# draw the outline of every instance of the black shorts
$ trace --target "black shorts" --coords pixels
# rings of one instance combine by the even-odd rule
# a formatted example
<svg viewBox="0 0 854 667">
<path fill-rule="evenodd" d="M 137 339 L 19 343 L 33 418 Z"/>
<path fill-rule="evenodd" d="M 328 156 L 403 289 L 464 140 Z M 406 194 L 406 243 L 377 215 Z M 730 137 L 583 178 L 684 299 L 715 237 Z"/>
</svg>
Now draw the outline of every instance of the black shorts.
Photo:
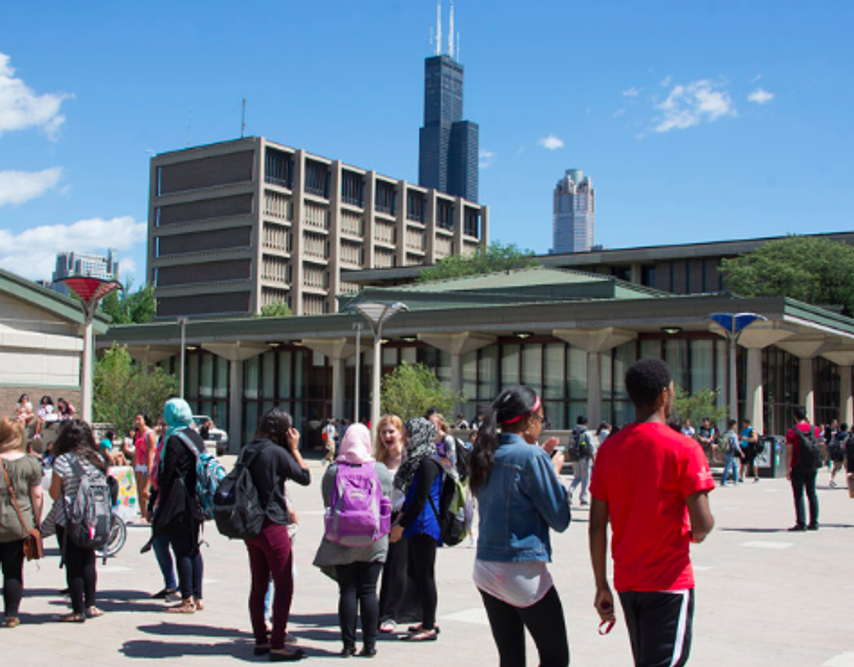
<svg viewBox="0 0 854 667">
<path fill-rule="evenodd" d="M 687 662 L 691 648 L 694 607 L 694 589 L 666 592 L 645 592 L 627 591 L 619 594 L 629 634 L 636 667 L 683 667 Z"/>
</svg>

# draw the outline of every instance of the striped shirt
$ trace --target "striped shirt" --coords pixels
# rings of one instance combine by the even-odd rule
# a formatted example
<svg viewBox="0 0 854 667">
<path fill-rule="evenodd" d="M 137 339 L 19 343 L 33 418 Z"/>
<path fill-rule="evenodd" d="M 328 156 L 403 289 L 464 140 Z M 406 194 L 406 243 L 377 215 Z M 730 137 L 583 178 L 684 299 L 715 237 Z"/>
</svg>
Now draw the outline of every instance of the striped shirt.
<svg viewBox="0 0 854 667">
<path fill-rule="evenodd" d="M 103 474 L 87 460 L 76 457 L 73 453 L 69 452 L 58 457 L 54 463 L 53 474 L 59 476 L 62 480 L 62 494 L 69 509 L 73 504 L 82 478 L 74 471 L 73 461 L 78 461 L 87 475 Z M 55 513 L 56 525 L 66 526 L 66 515 L 62 506 L 63 498 L 59 498 L 55 502 L 60 504 L 59 511 Z"/>
</svg>

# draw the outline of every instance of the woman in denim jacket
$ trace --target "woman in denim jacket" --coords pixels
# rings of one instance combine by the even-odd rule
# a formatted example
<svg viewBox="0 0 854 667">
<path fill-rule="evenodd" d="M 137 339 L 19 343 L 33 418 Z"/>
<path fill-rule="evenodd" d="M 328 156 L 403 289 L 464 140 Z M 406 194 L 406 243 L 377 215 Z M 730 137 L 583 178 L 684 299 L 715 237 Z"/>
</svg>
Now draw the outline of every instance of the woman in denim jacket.
<svg viewBox="0 0 854 667">
<path fill-rule="evenodd" d="M 537 441 L 545 420 L 541 400 L 532 389 L 519 384 L 503 391 L 494 402 L 477 435 L 471 463 L 471 485 L 478 502 L 480 518 L 474 581 L 482 596 L 499 654 L 501 667 L 525 666 L 525 627 L 530 632 L 538 648 L 541 666 L 564 667 L 569 664 L 569 651 L 562 605 L 547 568 L 551 559 L 550 528 L 562 532 L 568 527 L 570 520 L 569 497 L 558 476 L 565 460 L 556 438 L 549 439 L 541 448 Z"/>
</svg>

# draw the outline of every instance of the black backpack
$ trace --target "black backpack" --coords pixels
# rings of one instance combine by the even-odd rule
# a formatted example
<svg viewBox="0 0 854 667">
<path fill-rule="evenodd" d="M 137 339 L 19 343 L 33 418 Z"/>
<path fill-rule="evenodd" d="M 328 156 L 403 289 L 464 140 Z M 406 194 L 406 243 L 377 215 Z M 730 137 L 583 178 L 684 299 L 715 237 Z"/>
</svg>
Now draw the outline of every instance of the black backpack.
<svg viewBox="0 0 854 667">
<path fill-rule="evenodd" d="M 807 431 L 803 431 L 795 426 L 794 430 L 799 442 L 798 464 L 798 468 L 805 472 L 814 472 L 822 467 L 822 455 L 818 441 L 815 435 L 814 428 L 810 425 Z"/>
<path fill-rule="evenodd" d="M 213 517 L 218 530 L 222 535 L 231 539 L 253 539 L 261 532 L 266 514 L 266 508 L 261 505 L 257 489 L 254 483 L 250 469 L 251 463 L 262 449 L 254 448 L 252 450 L 244 449 L 231 472 L 223 478 L 213 498 Z"/>
<path fill-rule="evenodd" d="M 461 482 L 466 483 L 470 475 L 470 471 L 472 452 L 472 448 L 466 446 L 460 438 L 455 438 L 456 464 L 456 469 L 459 475 Z"/>
<path fill-rule="evenodd" d="M 843 462 L 845 459 L 845 454 L 846 446 L 850 436 L 850 432 L 837 432 L 834 436 L 828 447 L 831 460 L 835 462 Z"/>
</svg>

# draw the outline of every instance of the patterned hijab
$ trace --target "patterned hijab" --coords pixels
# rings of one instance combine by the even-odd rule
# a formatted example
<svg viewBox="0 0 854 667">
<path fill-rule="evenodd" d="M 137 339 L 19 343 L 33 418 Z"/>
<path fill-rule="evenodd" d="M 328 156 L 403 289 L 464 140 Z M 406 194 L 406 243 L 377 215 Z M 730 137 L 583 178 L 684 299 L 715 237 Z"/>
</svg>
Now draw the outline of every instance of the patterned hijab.
<svg viewBox="0 0 854 667">
<path fill-rule="evenodd" d="M 164 443 L 168 441 L 171 436 L 177 432 L 188 428 L 192 423 L 192 411 L 188 403 L 184 400 L 180 398 L 174 398 L 167 401 L 164 407 L 163 417 L 168 427 L 163 437 Z"/>
<path fill-rule="evenodd" d="M 354 424 L 348 427 L 339 447 L 339 455 L 335 461 L 342 462 L 358 465 L 374 461 L 371 448 L 371 440 L 370 433 L 366 426 L 362 424 Z"/>
<path fill-rule="evenodd" d="M 394 480 L 394 488 L 404 494 L 408 492 L 416 473 L 424 459 L 436 455 L 435 443 L 437 432 L 435 425 L 427 419 L 421 418 L 415 418 L 405 422 L 404 427 L 408 435 L 407 452 L 407 457 L 398 470 Z"/>
</svg>

